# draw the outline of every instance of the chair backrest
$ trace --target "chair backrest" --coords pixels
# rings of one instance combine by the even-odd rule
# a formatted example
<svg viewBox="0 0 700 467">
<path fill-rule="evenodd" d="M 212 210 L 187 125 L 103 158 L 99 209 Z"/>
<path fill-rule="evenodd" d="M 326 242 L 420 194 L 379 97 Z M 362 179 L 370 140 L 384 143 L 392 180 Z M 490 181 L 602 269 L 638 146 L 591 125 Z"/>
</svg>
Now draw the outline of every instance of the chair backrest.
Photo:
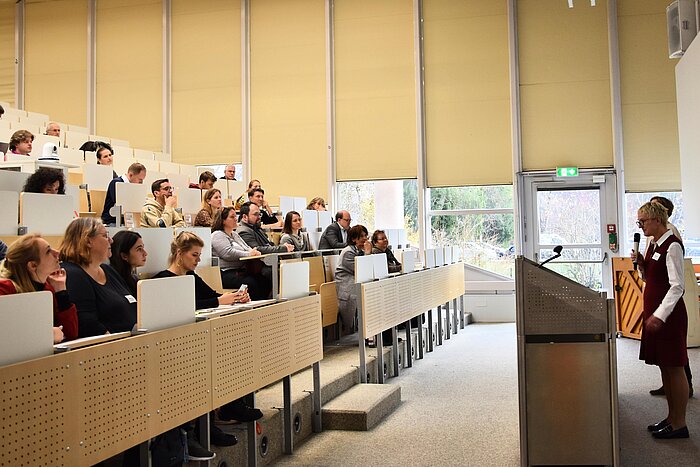
<svg viewBox="0 0 700 467">
<path fill-rule="evenodd" d="M 45 235 L 63 235 L 67 227 L 74 218 L 76 208 L 73 196 L 67 195 L 59 195 L 32 193 L 20 193 L 20 225 L 27 227 L 28 232 L 40 232 Z"/>
<path fill-rule="evenodd" d="M 15 191 L 0 191 L 0 235 L 12 236 L 17 235 L 19 217 L 19 192 Z"/>
<path fill-rule="evenodd" d="M 83 168 L 83 183 L 88 184 L 88 189 L 92 190 L 93 189 L 106 191 L 113 178 L 113 170 L 111 166 L 85 164 Z"/>
<path fill-rule="evenodd" d="M 138 328 L 145 329 L 152 331 L 165 329 L 195 322 L 195 292 L 194 277 L 190 275 L 143 280 L 137 283 L 137 324 Z"/>
<path fill-rule="evenodd" d="M 207 285 L 219 293 L 224 293 L 220 268 L 219 266 L 205 266 L 197 269 L 197 275 L 201 277 Z"/>
<path fill-rule="evenodd" d="M 322 256 L 303 257 L 303 261 L 304 261 L 309 263 L 309 281 L 310 287 L 314 292 L 320 293 L 320 289 L 322 284 L 326 282 L 326 273 Z"/>
<path fill-rule="evenodd" d="M 322 321 L 323 328 L 337 323 L 338 313 L 338 305 L 335 281 L 321 284 L 320 290 Z"/>
</svg>

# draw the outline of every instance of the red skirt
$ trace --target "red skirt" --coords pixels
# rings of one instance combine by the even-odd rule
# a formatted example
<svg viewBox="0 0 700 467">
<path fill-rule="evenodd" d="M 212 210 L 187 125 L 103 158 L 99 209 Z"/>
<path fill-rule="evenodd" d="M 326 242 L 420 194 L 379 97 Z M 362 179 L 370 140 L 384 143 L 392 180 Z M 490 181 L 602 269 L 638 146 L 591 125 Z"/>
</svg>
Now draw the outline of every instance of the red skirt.
<svg viewBox="0 0 700 467">
<path fill-rule="evenodd" d="M 687 343 L 687 335 L 688 317 L 682 296 L 673 311 L 657 331 L 651 332 L 646 329 L 646 322 L 655 310 L 644 310 L 644 319 L 641 340 L 639 359 L 650 365 L 657 365 L 661 367 L 683 367 L 688 364 Z"/>
</svg>

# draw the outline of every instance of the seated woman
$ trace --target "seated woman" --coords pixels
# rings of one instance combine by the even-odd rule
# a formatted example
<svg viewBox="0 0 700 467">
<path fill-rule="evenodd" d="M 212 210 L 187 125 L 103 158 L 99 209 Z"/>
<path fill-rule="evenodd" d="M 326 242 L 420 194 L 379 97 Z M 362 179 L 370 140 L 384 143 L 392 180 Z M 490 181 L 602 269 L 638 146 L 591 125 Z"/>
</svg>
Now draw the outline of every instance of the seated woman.
<svg viewBox="0 0 700 467">
<path fill-rule="evenodd" d="M 323 198 L 319 197 L 314 197 L 309 203 L 306 208 L 308 210 L 326 211 L 326 204 Z"/>
<path fill-rule="evenodd" d="M 280 240 L 280 245 L 288 243 L 294 245 L 294 251 L 308 251 L 312 250 L 301 234 L 302 223 L 300 214 L 295 211 L 289 211 L 286 215 L 282 232 L 284 232 Z"/>
<path fill-rule="evenodd" d="M 45 167 L 40 167 L 31 175 L 27 179 L 22 191 L 30 193 L 57 194 L 65 194 L 65 178 L 64 173 L 61 169 L 57 169 Z"/>
<path fill-rule="evenodd" d="M 66 271 L 60 268 L 57 251 L 51 247 L 47 241 L 37 234 L 28 234 L 21 237 L 10 245 L 5 259 L 0 266 L 0 295 L 41 291 L 46 290 L 52 292 L 53 296 L 54 322 L 54 343 L 58 343 L 64 340 L 71 340 L 78 337 L 78 317 L 76 307 L 71 301 L 66 288 Z"/>
<path fill-rule="evenodd" d="M 385 232 L 382 230 L 376 230 L 372 236 L 372 254 L 386 254 L 389 273 L 401 272 L 402 266 L 400 262 L 396 259 L 388 245 L 388 239 Z"/>
<path fill-rule="evenodd" d="M 194 226 L 211 227 L 215 214 L 221 209 L 222 203 L 222 198 L 220 190 L 213 187 L 206 192 L 202 201 L 202 206 L 194 221 Z"/>
<path fill-rule="evenodd" d="M 136 275 L 136 268 L 144 266 L 146 262 L 147 255 L 141 235 L 133 231 L 123 230 L 116 233 L 113 238 L 112 247 L 112 254 L 110 258 L 110 264 L 119 275 L 127 286 L 133 296 L 137 297 L 137 285 L 138 279 Z"/>
<path fill-rule="evenodd" d="M 253 300 L 259 300 L 268 298 L 271 290 L 271 279 L 264 276 L 262 270 L 264 266 L 261 261 L 256 260 L 240 261 L 240 257 L 257 256 L 261 254 L 256 248 L 251 248 L 239 235 L 236 231 L 238 224 L 235 210 L 231 207 L 224 207 L 216 216 L 212 225 L 212 253 L 219 258 L 223 287 L 227 289 L 235 289 L 246 283 L 248 291 Z"/>
<path fill-rule="evenodd" d="M 195 282 L 195 297 L 196 309 L 214 308 L 220 305 L 229 305 L 249 302 L 250 298 L 247 291 L 239 292 L 239 291 L 220 294 L 207 285 L 201 277 L 196 274 L 195 270 L 201 259 L 201 253 L 204 243 L 197 235 L 191 232 L 183 231 L 175 237 L 171 244 L 171 249 L 168 269 L 157 273 L 154 278 L 181 276 L 186 274 L 194 276 Z"/>
<path fill-rule="evenodd" d="M 347 239 L 347 246 L 341 251 L 335 273 L 336 288 L 339 312 L 343 330 L 346 334 L 354 332 L 354 325 L 356 309 L 355 276 L 355 257 L 371 254 L 371 243 L 367 241 L 368 231 L 363 225 L 355 225 L 348 230 Z"/>
<path fill-rule="evenodd" d="M 66 286 L 77 308 L 79 329 L 79 338 L 117 332 L 131 331 L 137 319 L 137 304 L 135 298 L 118 273 L 106 262 L 111 255 L 111 239 L 106 229 L 99 219 L 91 218 L 76 218 L 67 227 L 60 249 L 60 259 L 67 274 Z"/>
<path fill-rule="evenodd" d="M 98 165 L 113 166 L 113 162 L 114 152 L 110 144 L 105 142 L 100 141 L 96 141 L 95 144 L 96 156 Z M 113 178 L 117 178 L 119 176 L 113 169 Z"/>
</svg>

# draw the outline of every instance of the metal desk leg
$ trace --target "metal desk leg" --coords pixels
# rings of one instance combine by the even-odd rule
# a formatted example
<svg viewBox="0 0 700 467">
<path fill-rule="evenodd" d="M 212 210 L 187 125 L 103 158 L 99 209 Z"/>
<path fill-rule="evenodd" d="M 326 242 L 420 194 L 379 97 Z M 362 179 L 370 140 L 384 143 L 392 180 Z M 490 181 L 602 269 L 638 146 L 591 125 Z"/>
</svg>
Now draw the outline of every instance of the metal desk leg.
<svg viewBox="0 0 700 467">
<path fill-rule="evenodd" d="M 424 347 L 423 331 L 422 320 L 423 315 L 422 314 L 418 316 L 418 329 L 417 352 L 417 359 L 424 359 L 423 345 Z"/>
<path fill-rule="evenodd" d="M 392 349 L 393 371 L 394 377 L 399 376 L 400 372 L 399 354 L 400 350 L 398 344 L 398 335 L 397 328 L 394 326 L 392 329 Z"/>
<path fill-rule="evenodd" d="M 247 423 L 247 463 L 248 467 L 257 467 L 257 432 L 256 428 L 257 422 L 255 421 Z M 246 404 L 251 407 L 255 407 L 255 392 L 245 396 Z"/>
<path fill-rule="evenodd" d="M 196 425 L 199 444 L 206 449 L 210 451 L 210 413 L 208 412 L 198 417 Z M 200 461 L 199 465 L 203 467 L 210 466 L 210 461 Z"/>
<path fill-rule="evenodd" d="M 320 368 L 320 362 L 315 362 L 312 367 L 313 369 L 313 387 L 312 402 L 314 411 L 313 420 L 313 433 L 320 433 L 322 429 L 321 395 Z"/>
<path fill-rule="evenodd" d="M 437 306 L 437 345 L 442 345 L 443 341 L 442 336 L 442 326 L 443 328 L 442 311 L 441 306 Z"/>
<path fill-rule="evenodd" d="M 139 455 L 139 466 L 144 467 L 149 467 L 149 441 L 142 442 L 138 445 Z"/>
<path fill-rule="evenodd" d="M 383 338 L 381 333 L 374 336 L 377 353 L 377 358 L 376 362 L 377 366 L 377 384 L 384 384 L 384 369 L 383 346 Z"/>
<path fill-rule="evenodd" d="M 291 385 L 291 376 L 288 375 L 283 378 L 283 397 L 284 401 L 283 414 L 283 420 L 284 443 L 283 452 L 286 454 L 293 454 L 293 431 L 292 408 Z"/>
<path fill-rule="evenodd" d="M 445 323 L 446 327 L 445 332 L 445 339 L 451 339 L 451 333 L 452 335 L 451 327 L 450 312 L 449 305 L 449 301 L 445 303 L 445 314 L 446 312 L 445 318 L 446 316 Z"/>
<path fill-rule="evenodd" d="M 433 349 L 433 310 L 431 309 L 427 311 L 428 317 L 428 334 L 427 351 L 432 353 Z"/>
<path fill-rule="evenodd" d="M 277 255 L 273 255 L 271 260 L 272 262 L 272 298 L 275 299 L 279 298 L 279 258 Z"/>
<path fill-rule="evenodd" d="M 464 329 L 465 325 L 465 296 L 464 294 L 460 296 L 459 300 L 460 304 L 460 308 L 459 312 L 460 316 L 460 329 Z"/>
<path fill-rule="evenodd" d="M 365 335 L 364 325 L 362 315 L 362 310 L 361 299 L 357 303 L 357 311 L 358 333 L 359 361 L 360 383 L 367 383 L 366 357 L 365 340 L 366 336 Z M 357 297 L 362 297 L 362 293 L 361 284 L 357 284 Z"/>
<path fill-rule="evenodd" d="M 411 327 L 410 320 L 405 322 L 405 328 L 407 345 L 406 358 L 406 365 L 408 368 L 412 367 L 412 363 L 411 346 L 412 345 L 411 338 Z"/>
<path fill-rule="evenodd" d="M 453 329 L 455 334 L 457 334 L 459 329 L 459 325 L 458 320 L 459 320 L 458 309 L 457 298 L 456 298 L 452 300 L 453 315 L 452 320 L 453 318 Z"/>
</svg>

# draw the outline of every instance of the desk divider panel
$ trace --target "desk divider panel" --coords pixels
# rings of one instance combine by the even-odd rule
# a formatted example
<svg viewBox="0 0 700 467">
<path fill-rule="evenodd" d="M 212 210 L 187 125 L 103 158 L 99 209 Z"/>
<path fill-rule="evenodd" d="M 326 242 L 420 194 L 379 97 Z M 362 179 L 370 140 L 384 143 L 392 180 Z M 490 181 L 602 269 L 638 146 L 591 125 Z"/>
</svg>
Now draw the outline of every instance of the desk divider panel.
<svg viewBox="0 0 700 467">
<path fill-rule="evenodd" d="M 172 172 L 163 168 L 162 167 L 163 163 L 161 163 L 161 168 L 161 172 L 166 172 L 166 177 L 170 182 L 173 187 L 178 188 L 185 189 L 189 188 L 189 179 L 186 175 L 180 174 L 178 170 L 178 172 Z M 172 165 L 177 165 L 176 163 Z"/>
<path fill-rule="evenodd" d="M 89 190 L 93 190 L 93 189 L 106 191 L 110 182 L 113 180 L 113 170 L 111 166 L 106 166 L 94 164 L 85 164 L 83 167 L 83 183 L 87 184 Z"/>
<path fill-rule="evenodd" d="M 60 196 L 48 194 L 32 193 L 20 193 L 20 225 L 26 226 L 29 233 L 39 232 L 45 235 L 63 235 L 67 227 L 75 216 L 74 201 L 72 196 Z"/>
<path fill-rule="evenodd" d="M 19 192 L 15 191 L 0 191 L 0 235 L 6 235 L 10 236 L 17 235 L 18 230 L 19 208 Z"/>
<path fill-rule="evenodd" d="M 150 185 L 142 184 L 120 183 L 115 183 L 115 192 L 116 204 L 123 206 L 123 212 L 141 212 L 147 196 L 149 193 Z"/>
</svg>

